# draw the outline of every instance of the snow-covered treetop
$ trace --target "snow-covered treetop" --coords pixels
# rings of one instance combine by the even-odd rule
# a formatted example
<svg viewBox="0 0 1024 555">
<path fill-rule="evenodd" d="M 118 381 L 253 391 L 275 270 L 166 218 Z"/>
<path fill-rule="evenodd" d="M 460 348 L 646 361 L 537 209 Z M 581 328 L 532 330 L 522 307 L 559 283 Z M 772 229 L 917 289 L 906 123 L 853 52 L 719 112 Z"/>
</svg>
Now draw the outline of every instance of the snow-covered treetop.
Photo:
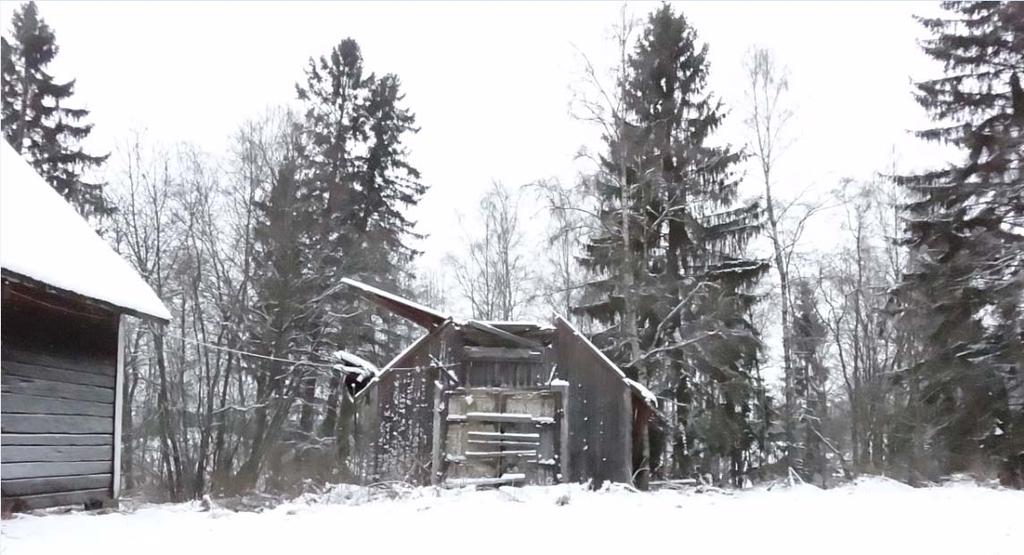
<svg viewBox="0 0 1024 555">
<path fill-rule="evenodd" d="M 107 303 L 137 315 L 169 321 L 170 313 L 152 289 L 132 267 L 112 249 L 72 207 L 36 173 L 32 167 L 4 140 L 0 158 L 0 264 L 3 270 L 53 287 Z"/>
</svg>

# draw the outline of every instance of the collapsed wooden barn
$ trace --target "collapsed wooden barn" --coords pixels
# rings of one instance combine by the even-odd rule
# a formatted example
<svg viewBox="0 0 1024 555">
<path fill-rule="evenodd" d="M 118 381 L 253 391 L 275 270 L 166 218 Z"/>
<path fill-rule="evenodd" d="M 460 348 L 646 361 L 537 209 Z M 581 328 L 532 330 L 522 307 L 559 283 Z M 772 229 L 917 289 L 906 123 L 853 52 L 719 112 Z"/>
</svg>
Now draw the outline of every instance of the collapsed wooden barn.
<svg viewBox="0 0 1024 555">
<path fill-rule="evenodd" d="M 562 482 L 631 482 L 643 461 L 637 456 L 650 422 L 660 417 L 653 394 L 627 376 L 564 318 L 556 317 L 552 327 L 528 322 L 494 322 L 456 319 L 362 283 L 345 280 L 372 302 L 426 329 L 427 333 L 398 355 L 367 383 L 356 386 L 360 449 L 365 458 L 364 474 L 371 480 L 398 480 L 419 484 L 455 486 L 475 484 L 548 484 Z"/>
<path fill-rule="evenodd" d="M 4 141 L 0 182 L 0 265 L 2 269 L 2 330 L 0 424 L 0 482 L 3 512 L 79 503 L 94 506 L 116 499 L 120 485 L 120 440 L 122 380 L 122 316 L 131 315 L 159 321 L 168 321 L 170 314 L 144 280 L 95 233 L 86 221 Z"/>
</svg>

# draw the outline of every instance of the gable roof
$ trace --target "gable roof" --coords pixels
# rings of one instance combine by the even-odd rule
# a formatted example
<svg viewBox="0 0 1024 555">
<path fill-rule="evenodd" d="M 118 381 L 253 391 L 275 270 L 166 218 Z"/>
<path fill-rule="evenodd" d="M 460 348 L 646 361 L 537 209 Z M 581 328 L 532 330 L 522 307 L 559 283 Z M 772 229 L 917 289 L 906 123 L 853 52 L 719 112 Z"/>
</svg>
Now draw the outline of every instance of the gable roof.
<svg viewBox="0 0 1024 555">
<path fill-rule="evenodd" d="M 152 289 L 133 268 L 108 245 L 61 195 L 54 190 L 5 140 L 0 151 L 0 265 L 5 276 L 35 285 L 39 284 L 101 302 L 127 313 L 162 321 L 169 321 L 170 313 Z"/>
</svg>

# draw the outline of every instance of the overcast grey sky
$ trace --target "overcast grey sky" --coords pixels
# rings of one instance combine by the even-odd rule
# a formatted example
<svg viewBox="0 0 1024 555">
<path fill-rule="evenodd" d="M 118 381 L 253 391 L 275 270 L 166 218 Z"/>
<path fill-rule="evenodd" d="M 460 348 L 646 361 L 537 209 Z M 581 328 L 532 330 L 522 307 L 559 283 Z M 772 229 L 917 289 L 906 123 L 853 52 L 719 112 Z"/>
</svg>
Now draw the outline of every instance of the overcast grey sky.
<svg viewBox="0 0 1024 555">
<path fill-rule="evenodd" d="M 482 190 L 495 178 L 514 186 L 549 176 L 571 181 L 580 167 L 573 154 L 596 139 L 596 131 L 570 117 L 571 90 L 581 82 L 580 51 L 601 67 L 615 59 L 610 27 L 617 21 L 620 3 L 254 3 L 39 2 L 41 14 L 56 31 L 61 51 L 53 68 L 58 79 L 77 78 L 77 101 L 92 110 L 93 148 L 108 152 L 134 128 L 147 128 L 150 138 L 164 142 L 191 141 L 216 155 L 239 124 L 270 106 L 290 103 L 307 58 L 325 53 L 345 36 L 358 39 L 370 70 L 397 73 L 422 131 L 409 142 L 412 158 L 431 188 L 413 215 L 429 238 L 423 245 L 425 267 L 435 266 L 460 240 L 454 214 L 472 212 Z M 831 189 L 842 177 L 867 177 L 889 166 L 895 147 L 902 170 L 935 165 L 938 153 L 907 133 L 928 121 L 911 96 L 911 80 L 939 73 L 915 43 L 923 34 L 911 14 L 936 10 L 929 3 L 700 3 L 678 3 L 710 48 L 711 87 L 733 112 L 718 140 L 741 145 L 747 140 L 742 121 L 744 94 L 743 57 L 752 44 L 770 47 L 790 70 L 797 115 L 791 126 L 794 142 L 779 165 L 780 187 L 786 191 Z M 15 3 L 4 1 L 0 7 L 6 33 Z M 639 17 L 658 4 L 636 3 L 628 7 Z M 746 191 L 757 194 L 757 183 L 751 179 Z M 819 223 L 826 234 L 834 222 Z"/>
</svg>

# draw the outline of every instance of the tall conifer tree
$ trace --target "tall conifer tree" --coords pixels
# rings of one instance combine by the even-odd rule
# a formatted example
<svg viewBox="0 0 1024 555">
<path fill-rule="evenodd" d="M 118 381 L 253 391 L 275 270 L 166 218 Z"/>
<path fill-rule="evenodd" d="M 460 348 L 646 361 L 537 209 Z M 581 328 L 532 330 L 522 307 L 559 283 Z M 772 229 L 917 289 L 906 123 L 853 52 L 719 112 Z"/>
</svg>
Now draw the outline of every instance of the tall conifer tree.
<svg viewBox="0 0 1024 555">
<path fill-rule="evenodd" d="M 806 479 L 824 483 L 829 475 L 826 440 L 823 425 L 827 417 L 827 395 L 828 369 L 823 360 L 826 330 L 818 315 L 817 302 L 810 283 L 802 279 L 795 284 L 797 297 L 794 304 L 791 347 L 793 358 L 793 388 L 797 402 L 794 408 L 798 445 L 794 446 L 792 462 Z"/>
<path fill-rule="evenodd" d="M 307 183 L 302 192 L 317 212 L 309 247 L 317 251 L 319 268 L 326 289 L 335 286 L 341 277 L 357 276 L 371 283 L 393 290 L 400 290 L 407 281 L 405 273 L 415 253 L 408 243 L 414 235 L 413 224 L 403 214 L 404 209 L 417 203 L 425 190 L 418 171 L 410 164 L 404 141 L 417 130 L 414 115 L 401 105 L 403 99 L 398 78 L 392 74 L 378 76 L 364 70 L 361 50 L 353 39 L 345 39 L 327 55 L 308 63 L 305 82 L 296 88 L 305 107 L 303 168 Z M 372 343 L 378 341 L 371 326 L 362 326 L 351 320 L 349 339 L 356 340 L 354 334 L 364 333 L 357 342 Z M 339 303 L 348 304 L 346 292 L 338 292 Z"/>
<path fill-rule="evenodd" d="M 939 125 L 917 133 L 922 139 L 955 145 L 964 151 L 964 159 L 946 168 L 900 178 L 915 199 L 907 206 L 906 244 L 911 249 L 910 269 L 896 290 L 904 326 L 920 331 L 924 338 L 923 355 L 905 374 L 915 410 L 921 410 L 918 451 L 927 449 L 938 473 L 946 474 L 987 465 L 993 458 L 1001 462 L 1003 480 L 1020 486 L 1024 480 L 1024 270 L 1024 93 L 1019 82 L 1024 70 L 1024 4 L 1012 2 L 946 2 L 946 17 L 919 19 L 934 36 L 923 43 L 925 52 L 945 66 L 945 76 L 917 84 L 917 99 Z"/>
<path fill-rule="evenodd" d="M 737 481 L 745 469 L 745 457 L 757 434 L 750 427 L 750 414 L 755 385 L 749 373 L 761 344 L 747 316 L 755 298 L 748 290 L 767 268 L 765 263 L 744 257 L 744 245 L 759 229 L 761 210 L 756 203 L 738 203 L 735 167 L 742 155 L 728 147 L 712 145 L 711 136 L 723 121 L 722 105 L 706 90 L 708 73 L 707 46 L 698 45 L 696 33 L 684 17 L 666 4 L 649 17 L 630 57 L 622 88 L 624 109 L 617 132 L 606 137 L 605 168 L 594 181 L 603 204 L 604 233 L 591 239 L 584 264 L 601 277 L 590 284 L 582 312 L 612 326 L 595 337 L 612 357 L 642 382 L 678 401 L 686 440 L 677 435 L 675 466 L 680 473 L 723 471 Z M 639 349 L 630 347 L 630 329 L 636 327 Z M 631 268 L 623 268 L 622 260 L 632 260 Z"/>
<path fill-rule="evenodd" d="M 408 245 L 414 236 L 413 223 L 404 216 L 404 209 L 416 204 L 425 190 L 418 171 L 409 162 L 405 141 L 418 130 L 413 113 L 402 105 L 404 99 L 398 77 L 390 73 L 380 76 L 365 70 L 360 46 L 352 39 L 344 39 L 328 55 L 309 60 L 305 81 L 297 86 L 298 97 L 304 104 L 302 171 L 303 184 L 298 193 L 312 214 L 305 244 L 310 256 L 311 273 L 318 278 L 320 295 L 328 298 L 327 309 L 310 324 L 317 343 L 313 348 L 327 355 L 337 347 L 377 358 L 396 352 L 405 340 L 393 316 L 361 310 L 353 291 L 338 287 L 342 277 L 354 277 L 389 290 L 401 292 L 409 281 L 408 267 L 417 253 Z M 328 404 L 320 432 L 323 436 L 336 432 L 340 457 L 348 456 L 352 405 L 346 398 L 338 375 L 327 382 Z M 311 402 L 314 393 L 312 384 L 303 395 Z"/>
<path fill-rule="evenodd" d="M 83 123 L 89 110 L 67 107 L 73 94 L 75 81 L 58 83 L 46 69 L 58 53 L 55 34 L 41 17 L 35 2 L 28 2 L 13 14 L 11 41 L 2 39 L 2 108 L 2 127 L 4 138 L 35 167 L 51 186 L 75 206 L 84 216 L 107 215 L 114 209 L 103 194 L 103 184 L 85 181 L 83 175 L 88 169 L 100 166 L 108 157 L 87 154 L 80 145 L 92 131 L 92 125 Z"/>
</svg>

